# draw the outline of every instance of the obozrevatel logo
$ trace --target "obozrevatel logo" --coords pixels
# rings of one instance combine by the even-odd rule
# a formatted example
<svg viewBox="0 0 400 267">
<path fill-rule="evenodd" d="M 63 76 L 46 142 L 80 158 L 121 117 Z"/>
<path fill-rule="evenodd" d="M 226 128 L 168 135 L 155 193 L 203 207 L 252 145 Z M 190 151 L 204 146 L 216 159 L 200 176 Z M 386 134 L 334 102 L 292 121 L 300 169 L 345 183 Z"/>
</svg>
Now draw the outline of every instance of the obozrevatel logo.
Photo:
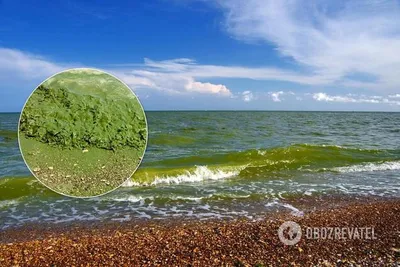
<svg viewBox="0 0 400 267">
<path fill-rule="evenodd" d="M 286 245 L 293 245 L 297 244 L 300 240 L 302 235 L 302 233 L 300 225 L 295 222 L 291 221 L 286 221 L 280 226 L 278 230 L 278 234 L 280 241 Z"/>
</svg>

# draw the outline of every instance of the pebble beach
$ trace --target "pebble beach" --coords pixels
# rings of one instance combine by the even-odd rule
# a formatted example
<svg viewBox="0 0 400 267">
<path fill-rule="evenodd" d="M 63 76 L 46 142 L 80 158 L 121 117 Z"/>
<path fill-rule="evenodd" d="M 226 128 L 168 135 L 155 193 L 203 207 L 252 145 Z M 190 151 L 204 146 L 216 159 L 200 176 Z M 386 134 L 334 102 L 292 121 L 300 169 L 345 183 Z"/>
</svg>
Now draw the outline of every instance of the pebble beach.
<svg viewBox="0 0 400 267">
<path fill-rule="evenodd" d="M 369 265 L 394 266 L 400 264 L 400 199 L 390 200 L 356 201 L 332 208 L 307 211 L 302 217 L 282 212 L 261 220 L 238 219 L 234 220 L 194 221 L 145 222 L 99 223 L 92 225 L 77 224 L 44 226 L 32 225 L 3 231 L 0 240 L 0 266 L 7 266 L 281 266 L 365 266 Z M 277 232 L 280 225 L 287 220 L 297 222 L 302 228 L 309 227 L 373 227 L 375 239 L 342 239 L 338 240 L 324 239 L 307 239 L 304 233 L 301 241 L 294 245 L 285 245 L 279 240 Z"/>
</svg>

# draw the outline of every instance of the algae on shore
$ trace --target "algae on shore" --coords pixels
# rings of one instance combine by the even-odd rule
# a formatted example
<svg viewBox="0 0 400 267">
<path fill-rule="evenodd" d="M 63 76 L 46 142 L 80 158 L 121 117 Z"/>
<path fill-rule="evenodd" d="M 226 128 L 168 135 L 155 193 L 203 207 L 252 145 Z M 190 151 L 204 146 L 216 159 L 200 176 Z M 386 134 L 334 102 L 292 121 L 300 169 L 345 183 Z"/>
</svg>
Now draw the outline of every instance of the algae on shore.
<svg viewBox="0 0 400 267">
<path fill-rule="evenodd" d="M 144 112 L 139 101 L 127 86 L 109 74 L 95 70 L 85 69 L 74 69 L 57 74 L 40 85 L 32 94 L 28 100 L 21 114 L 19 128 L 19 138 L 21 150 L 27 164 L 41 182 L 57 192 L 73 196 L 91 196 L 103 194 L 119 186 L 135 171 L 144 153 L 147 140 L 147 126 Z"/>
</svg>

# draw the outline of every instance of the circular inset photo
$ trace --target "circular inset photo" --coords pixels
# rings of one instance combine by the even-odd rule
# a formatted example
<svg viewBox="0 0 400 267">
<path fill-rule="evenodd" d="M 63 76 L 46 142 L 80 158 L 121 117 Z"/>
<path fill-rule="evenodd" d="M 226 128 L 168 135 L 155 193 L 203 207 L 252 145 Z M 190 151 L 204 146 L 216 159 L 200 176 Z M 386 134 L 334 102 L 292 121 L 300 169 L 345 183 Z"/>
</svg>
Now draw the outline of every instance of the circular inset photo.
<svg viewBox="0 0 400 267">
<path fill-rule="evenodd" d="M 117 188 L 130 178 L 138 167 L 145 152 L 148 134 L 146 117 L 141 104 L 136 96 L 128 86 L 110 74 L 98 70 L 82 68 L 64 71 L 49 78 L 39 85 L 30 96 L 25 104 L 20 117 L 18 134 L 20 149 L 27 166 L 38 180 L 53 191 L 65 195 L 75 197 L 90 197 L 102 195 Z"/>
</svg>

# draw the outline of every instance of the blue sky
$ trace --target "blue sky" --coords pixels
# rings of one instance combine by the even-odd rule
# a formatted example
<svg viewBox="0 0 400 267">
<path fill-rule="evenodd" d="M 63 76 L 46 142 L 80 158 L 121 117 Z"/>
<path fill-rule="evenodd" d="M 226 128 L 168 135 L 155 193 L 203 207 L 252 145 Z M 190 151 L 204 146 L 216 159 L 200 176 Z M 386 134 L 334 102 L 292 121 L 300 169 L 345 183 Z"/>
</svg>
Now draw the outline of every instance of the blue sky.
<svg viewBox="0 0 400 267">
<path fill-rule="evenodd" d="M 62 70 L 75 67 L 93 67 L 108 71 L 127 83 L 138 96 L 146 109 L 151 110 L 208 109 L 295 110 L 361 110 L 400 111 L 400 2 L 376 0 L 328 1 L 274 0 L 173 0 L 117 1 L 36 1 L 0 0 L 0 111 L 19 111 L 32 90 L 44 79 Z"/>
</svg>

